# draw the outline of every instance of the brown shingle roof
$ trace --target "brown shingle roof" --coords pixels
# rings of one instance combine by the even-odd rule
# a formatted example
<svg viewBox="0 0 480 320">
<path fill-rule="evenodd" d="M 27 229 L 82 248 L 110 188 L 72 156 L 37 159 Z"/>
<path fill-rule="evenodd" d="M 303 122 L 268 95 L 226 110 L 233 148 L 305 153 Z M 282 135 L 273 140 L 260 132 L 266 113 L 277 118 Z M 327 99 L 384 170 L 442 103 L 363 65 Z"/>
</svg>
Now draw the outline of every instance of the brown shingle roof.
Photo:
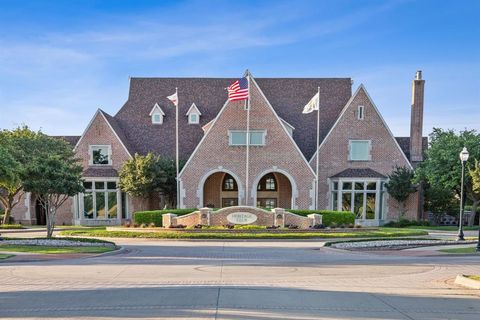
<svg viewBox="0 0 480 320">
<path fill-rule="evenodd" d="M 139 153 L 144 154 L 152 151 L 162 156 L 174 157 L 175 148 L 175 108 L 166 98 L 178 88 L 179 100 L 180 151 L 182 159 L 187 159 L 200 141 L 204 134 L 202 127 L 216 116 L 224 104 L 227 98 L 226 89 L 236 78 L 131 78 L 129 96 L 128 100 L 114 117 L 118 125 L 123 131 L 132 149 Z M 311 157 L 315 150 L 316 134 L 316 117 L 312 114 L 301 114 L 303 107 L 314 95 L 320 86 L 321 102 L 321 140 L 327 134 L 351 95 L 351 78 L 254 78 L 279 116 L 296 128 L 293 134 L 293 138 L 307 159 Z M 185 114 L 194 102 L 202 114 L 199 125 L 189 125 Z M 152 125 L 149 113 L 156 102 L 165 113 L 163 125 Z"/>
<path fill-rule="evenodd" d="M 395 137 L 395 138 L 409 161 L 410 161 L 410 137 Z M 422 140 L 422 148 L 424 152 L 427 150 L 428 146 L 428 137 L 423 137 Z"/>
<path fill-rule="evenodd" d="M 107 113 L 100 109 L 99 111 L 103 114 L 105 118 L 119 138 L 121 142 L 122 143 L 123 143 L 125 147 L 132 156 L 135 152 L 135 150 L 131 145 L 131 144 L 125 135 L 124 131 L 121 127 L 116 119 Z"/>
<path fill-rule="evenodd" d="M 66 141 L 68 143 L 73 147 L 74 147 L 80 138 L 80 136 L 51 136 L 54 138 L 62 139 Z"/>
<path fill-rule="evenodd" d="M 386 176 L 372 169 L 368 168 L 349 168 L 338 173 L 331 177 L 332 178 L 382 178 L 386 179 Z"/>
</svg>

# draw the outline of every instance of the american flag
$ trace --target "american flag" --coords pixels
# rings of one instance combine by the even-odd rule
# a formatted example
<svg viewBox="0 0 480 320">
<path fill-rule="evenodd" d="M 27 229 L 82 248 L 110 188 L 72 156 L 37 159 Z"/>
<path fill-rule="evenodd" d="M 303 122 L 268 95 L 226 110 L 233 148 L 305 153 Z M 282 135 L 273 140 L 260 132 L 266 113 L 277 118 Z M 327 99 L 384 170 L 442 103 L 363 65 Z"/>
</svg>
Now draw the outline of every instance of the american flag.
<svg viewBox="0 0 480 320">
<path fill-rule="evenodd" d="M 237 80 L 227 88 L 228 92 L 228 97 L 229 101 L 236 101 L 248 99 L 249 92 L 248 81 L 245 77 L 238 80 Z"/>
</svg>

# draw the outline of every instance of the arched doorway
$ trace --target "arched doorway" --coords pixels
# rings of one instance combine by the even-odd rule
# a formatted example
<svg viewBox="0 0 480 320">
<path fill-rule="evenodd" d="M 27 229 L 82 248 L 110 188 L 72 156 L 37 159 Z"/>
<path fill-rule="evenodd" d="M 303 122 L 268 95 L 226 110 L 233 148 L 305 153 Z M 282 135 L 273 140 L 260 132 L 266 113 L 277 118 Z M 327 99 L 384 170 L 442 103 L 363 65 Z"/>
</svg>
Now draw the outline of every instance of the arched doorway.
<svg viewBox="0 0 480 320">
<path fill-rule="evenodd" d="M 270 209 L 278 207 L 288 209 L 292 209 L 292 184 L 287 176 L 279 172 L 270 172 L 263 175 L 258 181 L 256 185 L 256 206 L 261 208 Z"/>
<path fill-rule="evenodd" d="M 203 206 L 213 208 L 220 208 L 232 206 L 237 206 L 239 203 L 239 189 L 237 180 L 230 174 L 225 172 L 215 172 L 208 177 L 205 181 L 203 188 Z"/>
</svg>

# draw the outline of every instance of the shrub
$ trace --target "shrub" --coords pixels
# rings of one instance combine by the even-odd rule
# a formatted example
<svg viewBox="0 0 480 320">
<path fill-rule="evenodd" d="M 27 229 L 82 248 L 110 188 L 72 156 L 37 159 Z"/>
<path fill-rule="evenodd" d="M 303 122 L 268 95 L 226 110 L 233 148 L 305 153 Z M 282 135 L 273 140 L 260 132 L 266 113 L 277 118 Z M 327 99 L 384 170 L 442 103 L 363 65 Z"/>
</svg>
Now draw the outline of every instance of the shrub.
<svg viewBox="0 0 480 320">
<path fill-rule="evenodd" d="M 428 221 L 418 221 L 405 219 L 401 219 L 397 221 L 392 221 L 385 224 L 384 226 L 387 227 L 402 228 L 410 226 L 428 226 L 430 225 Z"/>
<path fill-rule="evenodd" d="M 133 222 L 136 224 L 143 224 L 141 223 L 149 224 L 153 224 L 157 227 L 163 226 L 162 221 L 163 221 L 162 217 L 164 214 L 171 213 L 175 214 L 178 216 L 188 214 L 197 210 L 198 209 L 169 209 L 165 210 L 141 211 L 133 213 Z"/>
<path fill-rule="evenodd" d="M 322 215 L 322 224 L 325 226 L 331 226 L 332 223 L 336 223 L 337 226 L 342 224 L 346 225 L 350 224 L 354 224 L 355 220 L 355 216 L 352 212 L 346 211 L 341 211 L 319 210 L 290 210 L 289 208 L 288 212 L 303 216 L 307 216 L 307 215 L 316 213 Z"/>
</svg>

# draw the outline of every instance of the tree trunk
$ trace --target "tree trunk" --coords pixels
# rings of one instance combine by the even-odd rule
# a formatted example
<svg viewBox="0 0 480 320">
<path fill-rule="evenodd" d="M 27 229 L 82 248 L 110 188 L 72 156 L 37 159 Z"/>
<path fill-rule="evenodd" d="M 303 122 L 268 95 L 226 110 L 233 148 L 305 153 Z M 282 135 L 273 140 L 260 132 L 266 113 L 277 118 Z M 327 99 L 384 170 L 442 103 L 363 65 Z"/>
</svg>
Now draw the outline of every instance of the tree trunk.
<svg viewBox="0 0 480 320">
<path fill-rule="evenodd" d="M 4 215 L 3 219 L 2 224 L 9 224 L 10 220 L 10 217 L 12 209 L 11 206 L 6 206 L 5 208 Z"/>
<path fill-rule="evenodd" d="M 53 235 L 54 228 L 55 226 L 55 222 L 56 208 L 52 206 L 49 204 L 47 204 L 45 209 L 46 213 L 47 233 L 47 238 L 51 238 Z"/>
<path fill-rule="evenodd" d="M 468 225 L 469 227 L 473 227 L 476 215 L 477 208 L 480 201 L 476 200 L 478 201 L 474 201 L 472 205 L 472 213 L 469 217 L 468 221 Z"/>
</svg>

